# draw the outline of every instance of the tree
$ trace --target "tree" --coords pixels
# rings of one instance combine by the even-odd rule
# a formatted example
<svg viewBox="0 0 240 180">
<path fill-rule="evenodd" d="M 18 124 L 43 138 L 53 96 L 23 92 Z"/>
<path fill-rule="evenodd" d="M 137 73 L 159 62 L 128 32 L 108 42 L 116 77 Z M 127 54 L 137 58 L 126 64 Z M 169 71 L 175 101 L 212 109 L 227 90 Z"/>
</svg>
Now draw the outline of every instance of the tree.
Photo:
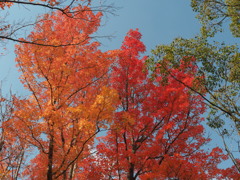
<svg viewBox="0 0 240 180">
<path fill-rule="evenodd" d="M 240 5 L 238 0 L 191 0 L 191 5 L 194 11 L 198 12 L 197 18 L 199 18 L 203 26 L 202 30 L 203 34 L 207 34 L 212 35 L 216 33 L 216 32 L 220 30 L 221 32 L 221 27 L 224 21 L 228 20 L 229 18 L 231 22 L 230 25 L 230 29 L 232 33 L 235 37 L 240 37 L 240 22 L 239 24 L 240 18 Z"/>
<path fill-rule="evenodd" d="M 14 137 L 9 131 L 3 127 L 4 123 L 8 122 L 12 117 L 14 108 L 12 103 L 12 99 L 4 97 L 4 96 L 1 90 L 0 101 L 0 163 L 0 179 L 11 179 L 11 177 L 15 179 L 17 178 L 21 169 L 24 165 L 25 160 L 24 158 L 25 152 L 26 154 L 25 148 L 25 144 L 21 143 L 21 142 L 18 136 Z"/>
<path fill-rule="evenodd" d="M 58 16 L 63 16 L 74 19 L 78 19 L 80 14 L 85 12 L 83 11 L 87 11 L 87 7 L 91 8 L 91 10 L 95 12 L 108 13 L 113 13 L 114 9 L 112 5 L 107 5 L 103 3 L 98 4 L 97 2 L 90 0 L 71 0 L 67 1 L 55 0 L 4 0 L 0 2 L 0 8 L 2 9 L 3 15 L 2 13 L 3 19 L 7 18 L 9 13 L 7 10 L 16 5 L 25 7 L 26 9 L 37 8 L 39 9 L 44 8 L 49 11 L 49 15 L 53 12 L 58 12 Z M 64 44 L 60 44 L 56 42 L 39 41 L 39 40 L 32 41 L 29 39 L 24 38 L 23 34 L 28 30 L 34 26 L 41 21 L 44 21 L 44 19 L 37 19 L 31 18 L 35 21 L 28 22 L 23 20 L 20 20 L 15 17 L 16 19 L 13 23 L 6 21 L 2 20 L 0 23 L 0 28 L 1 36 L 0 34 L 1 43 L 6 42 L 3 40 L 8 40 L 16 42 L 32 44 L 44 46 L 54 47 L 67 46 L 77 45 L 81 44 L 81 41 L 64 42 Z M 91 5 L 92 3 L 96 3 L 92 6 Z"/>
<path fill-rule="evenodd" d="M 204 119 L 200 115 L 206 110 L 201 97 L 207 92 L 201 85 L 204 80 L 204 74 L 197 74 L 196 58 L 189 56 L 184 56 L 178 66 L 171 66 L 172 61 L 164 61 L 169 73 L 164 74 L 159 65 L 154 72 L 155 78 L 151 78 L 150 73 L 145 65 L 146 57 L 140 58 L 140 53 L 145 52 L 145 47 L 140 40 L 141 34 L 136 30 L 131 30 L 126 37 L 120 50 L 104 52 L 99 50 L 99 44 L 91 37 L 98 29 L 102 14 L 93 10 L 87 6 L 80 5 L 73 8 L 77 13 L 73 17 L 60 10 L 45 15 L 40 18 L 33 32 L 25 39 L 17 40 L 24 43 L 16 46 L 16 61 L 21 75 L 21 81 L 30 94 L 24 98 L 13 96 L 11 114 L 1 125 L 4 138 L 8 140 L 9 146 L 3 146 L 4 150 L 1 154 L 1 167 L 3 178 L 42 179 L 127 179 L 192 179 L 196 178 L 200 179 L 219 178 L 222 173 L 216 166 L 226 157 L 218 147 L 208 151 L 201 147 L 211 140 L 204 136 L 204 129 L 201 123 Z M 200 91 L 196 95 L 190 91 L 188 87 L 198 87 Z M 95 138 L 103 130 L 107 131 L 106 137 Z M 16 151 L 8 155 L 8 149 Z M 232 169 L 223 173 L 232 173 Z M 98 172 L 96 174 L 88 173 L 94 171 Z"/>
<path fill-rule="evenodd" d="M 161 71 L 164 76 L 169 75 L 188 88 L 193 92 L 201 96 L 209 108 L 208 120 L 208 124 L 219 136 L 222 140 L 225 150 L 233 162 L 237 172 L 240 173 L 240 168 L 236 154 L 239 154 L 240 150 L 238 145 L 239 143 L 240 122 L 239 101 L 240 96 L 239 91 L 239 75 L 240 77 L 239 64 L 240 58 L 238 45 L 228 45 L 214 41 L 214 37 L 216 33 L 223 30 L 223 22 L 230 18 L 230 29 L 234 37 L 239 37 L 240 3 L 236 0 L 192 0 L 191 5 L 194 11 L 198 13 L 197 17 L 202 24 L 201 35 L 190 39 L 177 38 L 169 45 L 161 45 L 152 51 L 152 57 L 148 59 L 148 66 L 153 72 L 157 64 L 161 64 L 157 67 L 160 67 Z M 187 62 L 192 60 L 193 58 L 197 60 L 193 61 L 198 68 L 197 72 L 198 76 L 204 77 L 201 88 L 197 86 L 189 86 L 176 77 L 175 73 L 170 73 L 171 67 L 179 68 L 182 60 Z M 234 145 L 234 149 L 229 147 Z M 166 62 L 168 63 L 168 67 L 166 66 Z"/>
<path fill-rule="evenodd" d="M 230 125 L 232 124 L 235 128 L 235 132 L 239 133 L 240 129 L 239 122 L 240 124 L 239 100 L 240 96 L 239 91 L 240 86 L 239 79 L 240 74 L 238 62 L 239 62 L 239 51 L 238 47 L 234 45 L 228 46 L 223 43 L 210 44 L 205 38 L 198 37 L 194 39 L 186 39 L 180 38 L 176 39 L 169 45 L 160 45 L 151 53 L 153 53 L 152 57 L 148 59 L 148 66 L 154 71 L 156 64 L 159 64 L 158 68 L 160 68 L 162 73 L 166 76 L 170 76 L 188 88 L 193 92 L 201 96 L 210 109 L 208 119 L 208 123 L 210 127 L 217 129 L 220 136 L 224 133 L 230 135 L 232 130 Z M 197 66 L 197 77 L 204 77 L 201 81 L 201 86 L 190 86 L 178 78 L 175 73 L 172 73 L 171 68 L 180 68 L 182 60 L 186 62 L 190 62 L 194 59 L 193 63 Z M 237 165 L 237 169 L 239 169 L 234 157 L 230 159 Z M 231 138 L 238 137 L 237 133 L 234 133 Z M 227 151 L 230 157 L 233 157 L 231 152 Z M 228 146 L 226 142 L 224 146 Z"/>
<path fill-rule="evenodd" d="M 233 167 L 227 168 L 225 171 L 224 169 L 223 176 L 228 178 L 227 179 L 227 180 L 234 179 L 238 179 L 239 177 L 239 170 L 238 170 L 236 165 L 231 166 Z M 240 164 L 239 159 L 236 159 L 236 161 L 238 164 L 239 165 Z"/>
<path fill-rule="evenodd" d="M 161 45 L 156 48 L 153 52 L 153 56 L 148 60 L 149 66 L 153 71 L 156 62 L 162 65 L 160 67 L 164 73 L 169 74 L 169 70 L 173 67 L 179 67 L 183 57 L 184 61 L 188 62 L 193 60 L 191 58 L 197 59 L 193 62 L 198 68 L 197 72 L 199 76 L 204 76 L 202 83 L 202 89 L 207 92 L 209 96 L 205 96 L 199 91 L 199 87 L 189 87 L 194 91 L 202 96 L 210 107 L 212 107 L 212 111 L 209 115 L 216 115 L 216 110 L 220 110 L 223 114 L 231 119 L 235 123 L 237 131 L 239 129 L 238 125 L 240 121 L 238 102 L 240 94 L 238 90 L 240 86 L 238 77 L 239 77 L 239 66 L 237 62 L 239 61 L 239 51 L 238 47 L 234 45 L 228 46 L 219 43 L 211 44 L 207 42 L 207 40 L 199 37 L 194 39 L 186 39 L 180 38 L 176 39 L 169 45 Z M 221 124 L 220 114 L 219 116 L 211 117 L 212 122 L 218 120 Z M 165 66 L 166 62 L 168 63 L 168 67 Z M 175 76 L 174 74 L 170 74 L 171 76 Z"/>
<path fill-rule="evenodd" d="M 105 125 L 105 123 L 111 120 L 111 114 L 114 109 L 114 99 L 116 99 L 116 95 L 115 91 L 107 87 L 107 77 L 110 65 L 113 58 L 110 52 L 105 53 L 98 50 L 99 43 L 91 40 L 90 35 L 96 31 L 100 23 L 101 13 L 94 14 L 88 7 L 78 7 L 86 10 L 73 19 L 66 16 L 61 16 L 59 12 L 44 15 L 42 21 L 36 25 L 35 30 L 28 37 L 27 41 L 58 43 L 69 43 L 82 42 L 77 46 L 62 46 L 58 48 L 26 44 L 17 45 L 16 50 L 17 56 L 16 61 L 20 72 L 22 73 L 21 80 L 30 95 L 23 99 L 15 97 L 13 101 L 15 108 L 13 114 L 13 118 L 4 123 L 4 129 L 14 137 L 18 137 L 21 143 L 26 144 L 27 151 L 31 151 L 33 154 L 29 165 L 21 171 L 21 176 L 32 179 L 48 179 L 48 180 L 60 178 L 65 179 L 73 179 L 75 171 L 79 168 L 78 163 L 90 154 L 94 141 L 94 137 Z"/>
<path fill-rule="evenodd" d="M 150 69 L 154 71 L 156 64 L 160 64 L 158 67 L 164 75 L 169 75 L 203 98 L 208 107 L 210 108 L 208 116 L 208 124 L 219 136 L 222 140 L 225 150 L 233 162 L 237 172 L 240 173 L 240 167 L 238 161 L 235 157 L 240 151 L 238 144 L 239 144 L 239 134 L 240 128 L 239 124 L 240 120 L 239 105 L 239 100 L 240 96 L 239 91 L 239 64 L 240 58 L 238 45 L 228 45 L 214 41 L 214 37 L 217 32 L 222 31 L 223 22 L 227 19 L 231 19 L 230 29 L 234 37 L 239 37 L 239 21 L 240 17 L 239 11 L 240 9 L 239 2 L 234 0 L 199 0 L 192 0 L 191 8 L 199 14 L 197 16 L 202 24 L 201 35 L 190 39 L 177 38 L 169 45 L 161 45 L 152 51 L 152 57 L 148 59 L 148 65 Z M 192 60 L 192 58 L 196 59 L 194 64 L 198 67 L 197 74 L 204 77 L 201 88 L 194 86 L 189 86 L 176 77 L 174 73 L 170 73 L 171 67 L 179 68 L 182 60 L 187 62 Z M 167 61 L 169 67 L 165 66 Z M 229 147 L 234 145 L 234 149 Z"/>
<path fill-rule="evenodd" d="M 111 75 L 111 87 L 117 90 L 120 100 L 119 104 L 112 123 L 106 137 L 103 137 L 97 147 L 96 163 L 91 163 L 86 166 L 92 167 L 89 169 L 103 173 L 99 174 L 97 179 L 127 179 L 131 180 L 138 179 L 164 179 L 168 178 L 183 179 L 207 179 L 215 177 L 221 174 L 217 165 L 224 157 L 220 148 L 213 149 L 210 153 L 200 148 L 210 140 L 204 137 L 204 127 L 200 124 L 203 119 L 199 116 L 204 112 L 205 108 L 200 96 L 193 94 L 183 85 L 170 76 L 167 77 L 168 82 L 164 85 L 160 84 L 163 77 L 159 76 L 154 80 L 151 79 L 144 63 L 146 57 L 140 58 L 140 53 L 145 52 L 145 47 L 140 40 L 141 34 L 136 30 L 130 30 L 124 41 L 118 56 L 118 60 L 113 69 Z M 183 63 L 181 65 L 181 70 L 172 68 L 179 78 L 190 85 L 193 83 L 196 67 L 191 63 Z M 84 179 L 94 179 L 91 174 Z"/>
</svg>

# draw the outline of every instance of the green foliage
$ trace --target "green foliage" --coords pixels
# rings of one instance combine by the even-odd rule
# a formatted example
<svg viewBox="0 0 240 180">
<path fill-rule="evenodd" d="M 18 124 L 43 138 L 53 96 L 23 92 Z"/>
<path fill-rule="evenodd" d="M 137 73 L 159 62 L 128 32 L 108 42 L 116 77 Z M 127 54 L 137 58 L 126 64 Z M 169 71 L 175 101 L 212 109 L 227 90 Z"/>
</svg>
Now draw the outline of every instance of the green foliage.
<svg viewBox="0 0 240 180">
<path fill-rule="evenodd" d="M 230 19 L 230 29 L 232 33 L 235 37 L 240 37 L 240 1 L 238 0 L 191 0 L 191 5 L 194 11 L 198 13 L 197 17 L 201 22 L 203 26 L 202 29 L 202 35 L 213 36 L 217 31 L 221 31 L 222 29 L 221 27 L 223 22 L 228 19 Z"/>
<path fill-rule="evenodd" d="M 208 126 L 215 129 L 216 128 L 221 128 L 224 124 L 224 122 L 221 118 L 220 120 L 214 121 L 210 120 L 207 124 L 210 125 Z"/>
<path fill-rule="evenodd" d="M 192 58 L 196 59 L 194 62 L 198 67 L 196 78 L 201 77 L 205 78 L 201 82 L 201 86 L 189 87 L 196 92 L 200 93 L 212 110 L 210 111 L 209 118 L 211 121 L 210 126 L 214 127 L 218 127 L 222 125 L 222 120 L 220 118 L 228 117 L 234 122 L 238 131 L 240 131 L 240 126 L 238 125 L 240 121 L 240 105 L 239 101 L 240 97 L 240 64 L 239 66 L 240 58 L 239 48 L 235 45 L 230 46 L 223 43 L 215 42 L 211 44 L 206 39 L 198 37 L 191 39 L 176 38 L 170 45 L 161 45 L 152 51 L 152 56 L 148 60 L 148 67 L 153 72 L 159 68 L 161 73 L 165 74 L 169 73 L 168 69 L 178 67 L 181 61 L 192 61 Z M 168 68 L 166 70 L 166 64 Z M 211 123 L 215 121 L 215 124 Z"/>
</svg>

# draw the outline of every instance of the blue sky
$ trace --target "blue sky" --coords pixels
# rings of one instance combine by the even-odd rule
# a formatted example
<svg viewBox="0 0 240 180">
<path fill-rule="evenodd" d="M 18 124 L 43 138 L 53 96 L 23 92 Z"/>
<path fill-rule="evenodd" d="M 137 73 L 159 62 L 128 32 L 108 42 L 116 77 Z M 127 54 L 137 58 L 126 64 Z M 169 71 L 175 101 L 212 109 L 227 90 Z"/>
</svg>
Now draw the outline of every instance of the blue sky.
<svg viewBox="0 0 240 180">
<path fill-rule="evenodd" d="M 106 1 L 109 3 L 113 2 L 115 6 L 120 8 L 115 11 L 115 15 L 107 14 L 108 16 L 103 18 L 102 26 L 96 34 L 100 36 L 104 35 L 108 36 L 110 35 L 114 37 L 110 40 L 106 39 L 100 39 L 102 43 L 102 50 L 116 49 L 120 47 L 125 35 L 129 30 L 138 28 L 142 35 L 142 40 L 147 48 L 146 55 L 159 44 L 167 44 L 177 37 L 189 38 L 193 37 L 199 33 L 200 24 L 195 17 L 196 14 L 193 12 L 190 6 L 190 1 L 170 0 L 117 0 L 119 1 L 111 0 Z M 14 43 L 10 42 L 7 45 L 6 56 L 0 56 L 0 80 L 2 80 L 4 87 L 8 89 L 11 85 L 12 91 L 24 94 L 22 87 L 18 80 L 18 74 L 14 64 L 14 60 L 15 56 L 14 51 Z M 46 9 L 38 8 L 38 9 L 26 6 L 21 6 L 17 5 L 11 8 L 7 17 L 6 21 L 29 21 L 34 20 L 37 16 L 47 12 Z M 239 43 L 239 39 L 233 38 L 227 27 L 225 33 L 219 34 L 215 40 L 222 41 L 233 44 Z M 0 13 L 1 16 L 4 13 Z M 23 33 L 27 35 L 27 32 Z"/>
<path fill-rule="evenodd" d="M 132 28 L 132 29 L 139 28 L 139 29 L 143 36 L 143 39 L 142 39 L 147 47 L 148 52 L 156 46 L 156 45 L 164 43 L 164 44 L 169 43 L 176 37 L 182 36 L 183 37 L 188 38 L 192 37 L 199 32 L 200 25 L 196 19 L 195 21 L 194 15 L 189 5 L 189 1 L 183 1 L 175 0 L 171 1 L 163 0 L 131 0 L 129 1 L 125 0 L 117 2 L 117 6 L 123 7 L 116 12 L 117 16 L 111 16 L 108 20 L 108 22 L 106 26 L 102 28 L 102 32 L 109 34 L 109 33 L 113 33 L 117 37 L 112 41 L 113 43 L 109 45 L 112 46 L 120 47 L 119 46 L 127 31 Z"/>
<path fill-rule="evenodd" d="M 109 48 L 118 48 L 127 31 L 132 28 L 132 29 L 139 28 L 139 29 L 143 36 L 143 40 L 147 48 L 148 52 L 152 49 L 157 45 L 170 43 L 174 38 L 178 37 L 189 38 L 193 37 L 199 33 L 200 24 L 198 20 L 195 18 L 196 14 L 192 10 L 190 6 L 190 1 L 170 0 L 119 0 L 116 6 L 123 7 L 116 12 L 117 16 L 110 16 L 106 25 L 102 29 L 100 33 L 112 34 L 113 32 L 116 37 L 109 44 Z M 216 40 L 222 41 L 223 40 L 230 43 L 236 43 L 240 41 L 233 38 L 226 27 L 226 31 L 222 34 L 217 35 Z"/>
<path fill-rule="evenodd" d="M 110 40 L 106 39 L 101 39 L 103 50 L 116 49 L 120 47 L 125 35 L 129 30 L 138 28 L 142 35 L 142 40 L 147 48 L 146 54 L 150 54 L 151 49 L 154 49 L 157 45 L 170 43 L 175 37 L 191 38 L 197 35 L 199 32 L 200 25 L 198 21 L 195 17 L 196 13 L 192 12 L 190 5 L 190 1 L 176 0 L 120 0 L 116 1 L 112 0 L 119 9 L 115 11 L 115 15 L 108 14 L 108 18 L 104 18 L 103 25 L 96 34 L 100 36 L 111 35 L 114 37 Z M 14 51 L 14 43 L 10 42 L 7 45 L 6 55 L 0 57 L 0 79 L 2 82 L 4 92 L 7 92 L 11 86 L 12 91 L 22 95 L 26 94 L 26 92 L 23 88 L 18 79 L 19 74 L 16 69 L 14 60 L 15 56 Z M 14 6 L 9 12 L 8 20 L 12 21 L 22 19 L 26 20 L 35 19 L 37 15 L 38 15 L 47 11 L 44 9 L 34 9 L 26 7 Z M 234 44 L 239 43 L 239 39 L 233 38 L 227 27 L 224 32 L 225 33 L 219 34 L 214 39 L 218 41 L 224 41 L 229 44 Z M 215 144 L 219 139 L 215 139 Z M 227 166 L 230 164 L 228 163 L 223 166 Z"/>
</svg>

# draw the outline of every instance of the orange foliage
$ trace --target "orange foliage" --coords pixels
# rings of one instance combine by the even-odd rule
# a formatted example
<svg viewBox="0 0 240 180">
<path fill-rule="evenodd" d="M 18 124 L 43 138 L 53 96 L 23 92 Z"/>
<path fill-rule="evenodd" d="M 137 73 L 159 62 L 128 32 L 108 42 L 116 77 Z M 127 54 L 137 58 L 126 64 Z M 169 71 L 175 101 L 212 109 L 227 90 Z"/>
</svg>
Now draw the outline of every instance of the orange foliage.
<svg viewBox="0 0 240 180">
<path fill-rule="evenodd" d="M 14 109 L 10 118 L 1 125 L 9 142 L 8 146 L 11 150 L 15 149 L 32 155 L 29 162 L 18 172 L 23 179 L 90 179 L 94 180 L 105 179 L 164 179 L 169 178 L 190 179 L 209 179 L 219 177 L 223 171 L 219 170 L 216 166 L 226 157 L 219 148 L 212 149 L 212 153 L 201 149 L 202 145 L 211 140 L 204 137 L 204 129 L 201 123 L 204 119 L 200 116 L 205 110 L 204 104 L 199 96 L 192 93 L 185 86 L 170 75 L 166 75 L 167 83 L 163 84 L 160 72 L 156 72 L 158 77 L 153 80 L 144 64 L 147 57 L 141 58 L 141 53 L 145 53 L 145 47 L 141 40 L 141 34 L 136 30 L 130 30 L 123 43 L 120 50 L 102 52 L 99 48 L 99 43 L 90 37 L 98 30 L 102 13 L 93 13 L 90 8 L 79 6 L 74 9 L 82 12 L 76 14 L 74 19 L 67 16 L 61 16 L 61 12 L 55 12 L 43 16 L 27 39 L 31 42 L 52 44 L 60 47 L 46 46 L 39 46 L 31 44 L 21 44 L 16 46 L 16 61 L 21 75 L 20 79 L 30 95 L 25 98 L 13 97 Z M 180 68 L 170 70 L 177 78 L 189 86 L 201 86 L 195 76 L 196 68 L 193 57 L 189 62 L 181 64 Z M 11 178 L 10 171 L 6 171 L 8 165 L 5 160 L 0 167 L 0 174 L 10 173 L 4 177 Z M 107 130 L 107 135 L 95 138 L 102 129 Z M 45 1 L 53 5 L 58 1 Z M 6 156 L 7 148 L 1 155 Z M 12 169 L 16 168 L 11 164 Z M 5 4 L 1 4 L 3 9 Z M 13 153 L 15 157 L 19 155 Z"/>
<path fill-rule="evenodd" d="M 16 45 L 16 52 L 17 56 L 16 60 L 19 71 L 22 73 L 21 80 L 25 87 L 30 92 L 30 96 L 24 99 L 14 98 L 15 109 L 13 118 L 4 124 L 5 127 L 12 136 L 18 136 L 24 144 L 28 144 L 28 147 L 33 147 L 37 148 L 38 152 L 37 156 L 31 160 L 31 164 L 25 169 L 23 175 L 31 179 L 48 179 L 61 177 L 61 178 L 71 174 L 72 168 L 76 168 L 78 162 L 89 154 L 93 143 L 94 137 L 105 125 L 105 123 L 111 120 L 111 114 L 115 110 L 114 106 L 117 96 L 115 91 L 111 88 L 106 87 L 108 71 L 112 61 L 112 57 L 111 53 L 104 53 L 98 49 L 99 43 L 91 41 L 90 35 L 96 31 L 99 25 L 101 14 L 95 14 L 86 7 L 77 7 L 86 10 L 78 15 L 77 19 L 68 18 L 67 16 L 62 16 L 58 13 L 43 16 L 42 20 L 28 38 L 37 41 L 45 41 L 56 44 L 82 42 L 77 45 L 57 48 L 51 47 L 42 47 L 28 44 Z"/>
</svg>

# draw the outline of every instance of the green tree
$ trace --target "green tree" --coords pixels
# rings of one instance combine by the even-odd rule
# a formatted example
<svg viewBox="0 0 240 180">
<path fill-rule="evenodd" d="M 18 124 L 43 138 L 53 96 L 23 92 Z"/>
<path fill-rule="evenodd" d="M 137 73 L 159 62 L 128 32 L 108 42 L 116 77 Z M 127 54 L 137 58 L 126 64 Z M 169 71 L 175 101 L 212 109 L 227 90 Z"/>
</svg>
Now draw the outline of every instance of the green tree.
<svg viewBox="0 0 240 180">
<path fill-rule="evenodd" d="M 207 33 L 208 34 L 216 34 L 214 33 L 220 30 L 221 31 L 222 30 L 221 26 L 225 20 L 230 19 L 230 29 L 232 33 L 235 37 L 240 37 L 240 1 L 238 0 L 191 0 L 191 5 L 194 11 L 198 12 L 197 18 L 199 18 L 203 26 L 202 29 L 203 34 Z"/>
</svg>

